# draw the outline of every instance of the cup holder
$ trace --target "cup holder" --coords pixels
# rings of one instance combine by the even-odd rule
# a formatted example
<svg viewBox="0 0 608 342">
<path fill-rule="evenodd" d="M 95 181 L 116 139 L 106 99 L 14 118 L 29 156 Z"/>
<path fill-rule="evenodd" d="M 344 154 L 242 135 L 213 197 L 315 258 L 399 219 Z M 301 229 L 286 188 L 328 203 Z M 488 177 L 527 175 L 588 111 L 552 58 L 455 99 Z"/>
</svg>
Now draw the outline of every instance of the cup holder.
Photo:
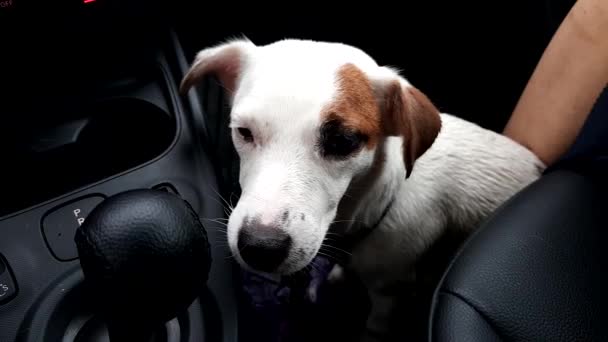
<svg viewBox="0 0 608 342">
<path fill-rule="evenodd" d="M 3 142 L 4 147 L 9 146 L 9 151 L 3 155 L 3 173 L 6 186 L 3 190 L 3 196 L 12 200 L 3 202 L 0 206 L 0 217 L 52 198 L 84 186 L 131 169 L 154 159 L 159 156 L 170 147 L 176 135 L 177 129 L 175 117 L 163 109 L 150 102 L 135 98 L 122 97 L 92 102 L 74 109 L 70 113 L 61 115 L 63 120 L 52 125 L 45 124 L 41 127 L 36 127 L 37 123 L 32 121 L 30 128 L 20 130 L 18 137 L 12 141 Z"/>
<path fill-rule="evenodd" d="M 86 289 L 83 284 L 83 274 L 79 269 L 69 273 L 59 281 L 51 285 L 33 306 L 20 329 L 22 334 L 17 337 L 17 342 L 112 342 L 109 338 L 106 325 L 101 316 L 96 313 Z M 149 342 L 200 342 L 209 341 L 209 334 L 203 311 L 214 310 L 215 303 L 207 303 L 209 296 L 204 290 L 202 296 L 193 302 L 187 311 L 162 326 L 159 326 Z M 210 308 L 203 310 L 203 306 Z"/>
<path fill-rule="evenodd" d="M 79 312 L 82 310 L 76 310 L 74 317 L 70 320 L 63 333 L 58 339 L 51 341 L 64 342 L 112 342 L 109 337 L 107 326 L 101 317 L 92 313 L 86 312 Z M 188 339 L 182 339 L 182 335 L 187 332 L 184 323 L 184 317 L 179 317 L 168 322 L 163 326 L 159 326 L 154 333 L 149 342 L 183 342 Z"/>
</svg>

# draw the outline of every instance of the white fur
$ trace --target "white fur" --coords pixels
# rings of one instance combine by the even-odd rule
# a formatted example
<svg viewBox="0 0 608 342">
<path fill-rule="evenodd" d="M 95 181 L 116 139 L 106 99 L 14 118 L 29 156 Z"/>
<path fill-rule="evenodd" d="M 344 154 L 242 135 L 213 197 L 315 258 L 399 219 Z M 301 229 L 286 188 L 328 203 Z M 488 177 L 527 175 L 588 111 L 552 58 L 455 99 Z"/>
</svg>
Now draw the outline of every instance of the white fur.
<svg viewBox="0 0 608 342">
<path fill-rule="evenodd" d="M 401 138 L 388 138 L 385 147 L 387 161 L 384 171 L 379 178 L 370 183 L 362 182 L 369 187 L 357 201 L 356 209 L 346 215 L 359 224 L 370 225 L 381 215 L 381 211 L 392 196 L 396 196 L 396 200 L 381 225 L 353 250 L 349 267 L 361 278 L 369 290 L 372 303 L 372 311 L 369 317 L 367 329 L 384 334 L 389 328 L 387 323 L 396 302 L 393 297 L 400 294 L 389 292 L 397 285 L 415 281 L 416 275 L 414 268 L 419 256 L 448 229 L 457 229 L 469 234 L 497 207 L 518 191 L 536 179 L 544 167 L 538 158 L 528 150 L 504 136 L 491 132 L 469 122 L 447 114 L 441 114 L 443 128 L 431 148 L 417 161 L 410 179 L 404 180 L 404 168 L 400 158 Z M 354 187 L 361 186 L 354 182 Z"/>
<path fill-rule="evenodd" d="M 364 150 L 344 161 L 333 161 L 322 158 L 316 149 L 322 109 L 334 100 L 337 94 L 336 73 L 346 63 L 353 63 L 366 74 L 377 91 L 396 79 L 405 87 L 411 86 L 395 69 L 381 66 L 360 49 L 342 44 L 293 39 L 280 41 L 264 46 L 257 46 L 246 40 L 231 41 L 201 52 L 194 65 L 211 54 L 221 57 L 222 48 L 237 46 L 240 51 L 240 70 L 232 98 L 231 124 L 234 143 L 241 160 L 240 182 L 243 193 L 228 221 L 228 241 L 236 259 L 246 268 L 237 247 L 238 233 L 246 217 L 256 216 L 265 224 L 276 224 L 284 211 L 289 209 L 290 219 L 280 227 L 292 237 L 293 245 L 289 256 L 276 273 L 287 274 L 305 268 L 318 252 L 329 229 L 346 234 L 377 221 L 389 201 L 395 196 L 394 204 L 378 228 L 353 250 L 351 263 L 346 267 L 357 273 L 368 287 L 373 303 L 368 328 L 382 333 L 386 328 L 387 317 L 391 312 L 391 298 L 386 296 L 386 288 L 415 279 L 413 268 L 419 256 L 449 228 L 470 232 L 499 205 L 538 177 L 544 167 L 538 158 L 528 150 L 504 136 L 448 114 L 441 114 L 442 128 L 431 148 L 416 161 L 410 178 L 406 179 L 401 150 L 402 137 L 387 137 L 373 150 Z M 253 131 L 254 143 L 245 142 L 238 132 L 237 127 L 245 127 Z M 371 171 L 380 153 L 385 155 L 385 161 L 379 174 Z M 339 276 L 341 271 L 336 269 L 331 278 Z"/>
</svg>

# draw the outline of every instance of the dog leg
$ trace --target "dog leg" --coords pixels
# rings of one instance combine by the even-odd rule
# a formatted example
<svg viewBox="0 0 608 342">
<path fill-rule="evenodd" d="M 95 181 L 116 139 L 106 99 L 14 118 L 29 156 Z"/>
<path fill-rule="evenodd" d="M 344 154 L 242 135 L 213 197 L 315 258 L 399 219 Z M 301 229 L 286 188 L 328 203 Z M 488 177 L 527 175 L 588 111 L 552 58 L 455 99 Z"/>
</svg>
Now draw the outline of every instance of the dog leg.
<svg viewBox="0 0 608 342">
<path fill-rule="evenodd" d="M 371 304 L 371 310 L 367 319 L 365 330 L 361 338 L 361 341 L 371 342 L 376 341 L 378 342 L 387 340 L 391 332 L 391 321 L 397 305 L 397 298 L 392 294 L 374 290 L 370 290 L 369 293 Z"/>
<path fill-rule="evenodd" d="M 415 307 L 411 300 L 415 295 L 416 273 L 413 265 L 407 266 L 403 263 L 394 263 L 395 258 L 383 260 L 376 259 L 375 262 L 360 262 L 370 260 L 370 258 L 361 259 L 356 255 L 355 261 L 360 261 L 351 265 L 359 276 L 367 290 L 371 306 L 363 333 L 359 341 L 374 342 L 398 341 L 397 337 L 410 335 L 412 328 L 407 320 L 400 321 L 402 315 Z M 391 260 L 394 261 L 390 268 L 383 270 L 381 265 L 389 265 Z M 380 254 L 376 253 L 375 258 Z"/>
</svg>

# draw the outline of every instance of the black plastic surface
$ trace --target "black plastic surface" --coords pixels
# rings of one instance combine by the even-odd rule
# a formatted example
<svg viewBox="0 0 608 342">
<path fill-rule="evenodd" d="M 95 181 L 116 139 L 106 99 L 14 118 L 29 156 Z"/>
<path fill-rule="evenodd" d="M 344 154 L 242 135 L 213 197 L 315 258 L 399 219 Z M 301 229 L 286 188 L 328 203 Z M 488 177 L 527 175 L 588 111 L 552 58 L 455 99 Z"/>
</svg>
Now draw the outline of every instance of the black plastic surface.
<svg viewBox="0 0 608 342">
<path fill-rule="evenodd" d="M 48 213 L 43 219 L 42 223 L 42 227 L 47 244 L 53 254 L 58 260 L 65 261 L 73 260 L 78 258 L 78 254 L 74 240 L 75 233 L 79 226 L 81 226 L 85 219 L 94 208 L 104 200 L 104 196 L 93 195 L 68 203 L 64 204 Z"/>
<path fill-rule="evenodd" d="M 605 254 L 605 242 L 608 238 L 605 201 L 608 167 L 598 168 L 592 167 L 583 172 L 584 165 L 577 165 L 577 171 L 559 169 L 547 174 L 506 202 L 463 247 L 453 262 L 436 290 L 430 327 L 430 341 L 493 341 L 499 339 L 505 341 L 608 341 L 608 330 L 604 322 L 608 317 L 608 279 L 605 274 L 608 264 Z"/>
<path fill-rule="evenodd" d="M 175 136 L 175 120 L 166 110 L 155 104 L 152 96 L 162 95 L 162 89 L 157 80 L 134 81 L 126 87 L 118 86 L 113 92 L 126 91 L 124 95 L 112 96 L 110 91 L 100 94 L 101 99 L 92 99 L 77 105 L 62 105 L 57 109 L 63 112 L 56 117 L 57 122 L 51 125 L 35 123 L 22 127 L 16 132 L 2 138 L 5 144 L 12 147 L 5 151 L 5 176 L 12 181 L 4 187 L 4 193 L 13 200 L 4 202 L 0 206 L 0 216 L 8 214 L 127 170 L 153 159 L 164 152 L 171 144 Z M 134 90 L 147 91 L 146 98 L 140 99 L 133 94 Z M 27 182 L 30 186 L 26 188 L 19 185 Z M 23 115 L 31 115 L 28 110 Z M 154 74 L 159 71 L 151 70 Z"/>
<path fill-rule="evenodd" d="M 87 296 L 83 283 L 83 274 L 77 267 L 73 267 L 45 289 L 43 294 L 31 309 L 22 324 L 20 333 L 16 341 L 21 342 L 27 341 L 46 342 L 108 342 L 108 335 L 106 321 L 95 311 L 91 296 Z M 155 337 L 163 338 L 171 330 L 175 330 L 175 324 L 179 325 L 180 342 L 222 341 L 218 336 L 213 326 L 209 326 L 207 314 L 217 312 L 217 309 L 208 310 L 216 304 L 209 297 L 209 292 L 203 288 L 201 298 L 197 300 L 185 311 L 180 313 L 177 318 L 158 328 Z M 40 331 L 33 331 L 27 327 L 35 327 Z M 155 342 L 165 341 L 161 339 Z M 58 287 L 62 291 L 57 291 Z M 44 331 L 44 335 L 39 332 Z M 81 339 L 87 337 L 91 339 Z"/>
<path fill-rule="evenodd" d="M 0 275 L 0 304 L 11 300 L 16 293 L 16 286 L 9 272 L 5 272 L 4 274 Z"/>
<path fill-rule="evenodd" d="M 57 73 L 47 80 L 54 80 L 61 76 L 68 84 L 60 89 L 46 86 L 43 91 L 21 99 L 10 98 L 0 106 L 7 119 L 1 127 L 3 132 L 14 131 L 13 138 L 27 123 L 35 123 L 44 127 L 51 127 L 55 121 L 66 116 L 59 103 L 76 105 L 84 100 L 105 100 L 109 98 L 128 98 L 125 102 L 147 103 L 146 108 L 156 108 L 169 119 L 166 132 L 171 132 L 171 141 L 162 148 L 139 159 L 137 163 L 115 169 L 83 182 L 71 183 L 70 187 L 47 193 L 35 200 L 24 202 L 0 215 L 0 250 L 10 265 L 18 288 L 17 296 L 0 306 L 0 342 L 33 341 L 43 342 L 56 341 L 44 334 L 61 326 L 52 324 L 56 306 L 77 284 L 69 285 L 66 276 L 79 269 L 78 260 L 61 261 L 54 257 L 45 240 L 42 227 L 43 217 L 54 209 L 87 196 L 100 195 L 107 197 L 127 190 L 154 187 L 160 184 L 171 184 L 178 194 L 190 203 L 207 228 L 213 261 L 206 288 L 201 289 L 201 296 L 195 312 L 184 318 L 191 334 L 186 341 L 237 341 L 238 333 L 237 327 L 238 315 L 233 276 L 234 265 L 225 241 L 224 228 L 213 220 L 225 216 L 213 163 L 207 153 L 205 122 L 207 115 L 218 115 L 203 112 L 197 97 L 179 98 L 176 86 L 189 65 L 179 43 L 171 31 L 143 30 L 146 36 L 133 40 L 122 50 L 117 47 L 129 36 L 128 32 L 120 32 L 124 37 L 108 35 L 85 48 L 97 62 L 85 69 L 80 65 L 68 68 L 71 57 L 66 55 L 70 50 L 62 51 L 62 40 L 56 39 L 57 49 L 66 60 L 59 66 L 54 63 L 59 57 L 53 59 L 54 67 L 38 71 L 44 74 Z M 23 200 L 25 192 L 36 194 L 36 184 L 42 184 L 41 179 L 48 176 L 43 169 L 21 170 L 14 163 L 15 173 L 29 173 L 29 178 L 19 175 L 24 182 L 18 185 L 14 179 L 6 178 L 16 195 Z M 123 147 L 135 147 L 148 121 L 144 113 L 140 113 L 126 132 Z M 14 109 L 24 109 L 19 104 L 46 109 L 28 117 L 16 115 Z M 113 160 L 113 156 L 101 148 L 92 155 L 103 160 Z M 81 168 L 83 176 L 95 171 L 95 164 L 84 163 Z M 159 131 L 146 132 L 147 142 L 164 140 L 162 136 L 155 136 Z M 53 187 L 61 183 L 60 178 L 46 178 L 45 188 Z M 76 82 L 80 78 L 100 81 L 95 85 L 85 86 Z M 27 88 L 15 83 L 12 92 L 32 90 L 31 83 Z M 114 54 L 106 60 L 93 52 Z M 96 134 L 101 142 L 112 138 Z M 59 170 L 69 168 L 71 164 L 63 164 Z M 145 48 L 139 49 L 142 41 L 146 41 Z M 74 282 L 82 281 L 77 277 L 69 279 Z M 8 135 L 3 135 L 1 139 L 9 139 Z M 6 192 L 2 196 L 10 198 Z"/>
<path fill-rule="evenodd" d="M 5 265 L 5 261 L 4 261 L 2 256 L 0 254 L 0 305 L 9 301 L 15 296 L 17 292 L 17 288 L 10 269 L 8 265 Z"/>
</svg>

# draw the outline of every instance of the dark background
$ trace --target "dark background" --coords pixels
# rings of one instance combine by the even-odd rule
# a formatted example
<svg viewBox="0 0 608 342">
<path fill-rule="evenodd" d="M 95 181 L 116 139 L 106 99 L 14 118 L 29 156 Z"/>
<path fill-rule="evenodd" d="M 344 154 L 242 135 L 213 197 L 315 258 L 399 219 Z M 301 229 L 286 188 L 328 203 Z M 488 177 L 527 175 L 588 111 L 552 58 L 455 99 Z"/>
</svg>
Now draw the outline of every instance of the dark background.
<svg viewBox="0 0 608 342">
<path fill-rule="evenodd" d="M 96 0 L 94 4 L 84 5 L 79 0 L 50 2 L 14 0 L 15 8 L 0 10 L 0 29 L 2 44 L 0 51 L 0 99 L 17 101 L 21 105 L 25 96 L 40 97 L 47 93 L 71 91 L 70 86 L 79 90 L 78 79 L 85 75 L 104 75 L 117 69 L 114 59 L 129 55 L 135 62 L 144 49 L 134 49 L 154 42 L 164 27 L 174 26 L 191 59 L 197 50 L 232 37 L 245 35 L 259 45 L 287 37 L 337 41 L 355 45 L 365 50 L 381 63 L 399 67 L 410 81 L 428 95 L 440 109 L 474 121 L 495 131 L 502 129 L 550 38 L 574 0 L 450 1 L 402 1 L 398 7 L 395 2 L 369 1 L 359 4 L 335 2 L 335 9 L 329 9 L 329 3 L 303 2 L 282 2 L 278 4 L 196 1 Z"/>
<path fill-rule="evenodd" d="M 372 1 L 364 2 L 360 6 L 339 4 L 331 11 L 326 6 L 316 6 L 298 2 L 286 2 L 280 7 L 250 5 L 246 6 L 221 6 L 216 12 L 202 6 L 177 23 L 192 52 L 206 44 L 213 44 L 229 37 L 244 34 L 259 45 L 287 37 L 305 38 L 345 42 L 358 46 L 370 54 L 380 63 L 399 67 L 407 78 L 429 96 L 441 110 L 467 118 L 494 130 L 502 129 L 552 35 L 574 0 L 456 1 L 431 1 L 402 1 L 400 10 L 395 2 Z"/>
</svg>

